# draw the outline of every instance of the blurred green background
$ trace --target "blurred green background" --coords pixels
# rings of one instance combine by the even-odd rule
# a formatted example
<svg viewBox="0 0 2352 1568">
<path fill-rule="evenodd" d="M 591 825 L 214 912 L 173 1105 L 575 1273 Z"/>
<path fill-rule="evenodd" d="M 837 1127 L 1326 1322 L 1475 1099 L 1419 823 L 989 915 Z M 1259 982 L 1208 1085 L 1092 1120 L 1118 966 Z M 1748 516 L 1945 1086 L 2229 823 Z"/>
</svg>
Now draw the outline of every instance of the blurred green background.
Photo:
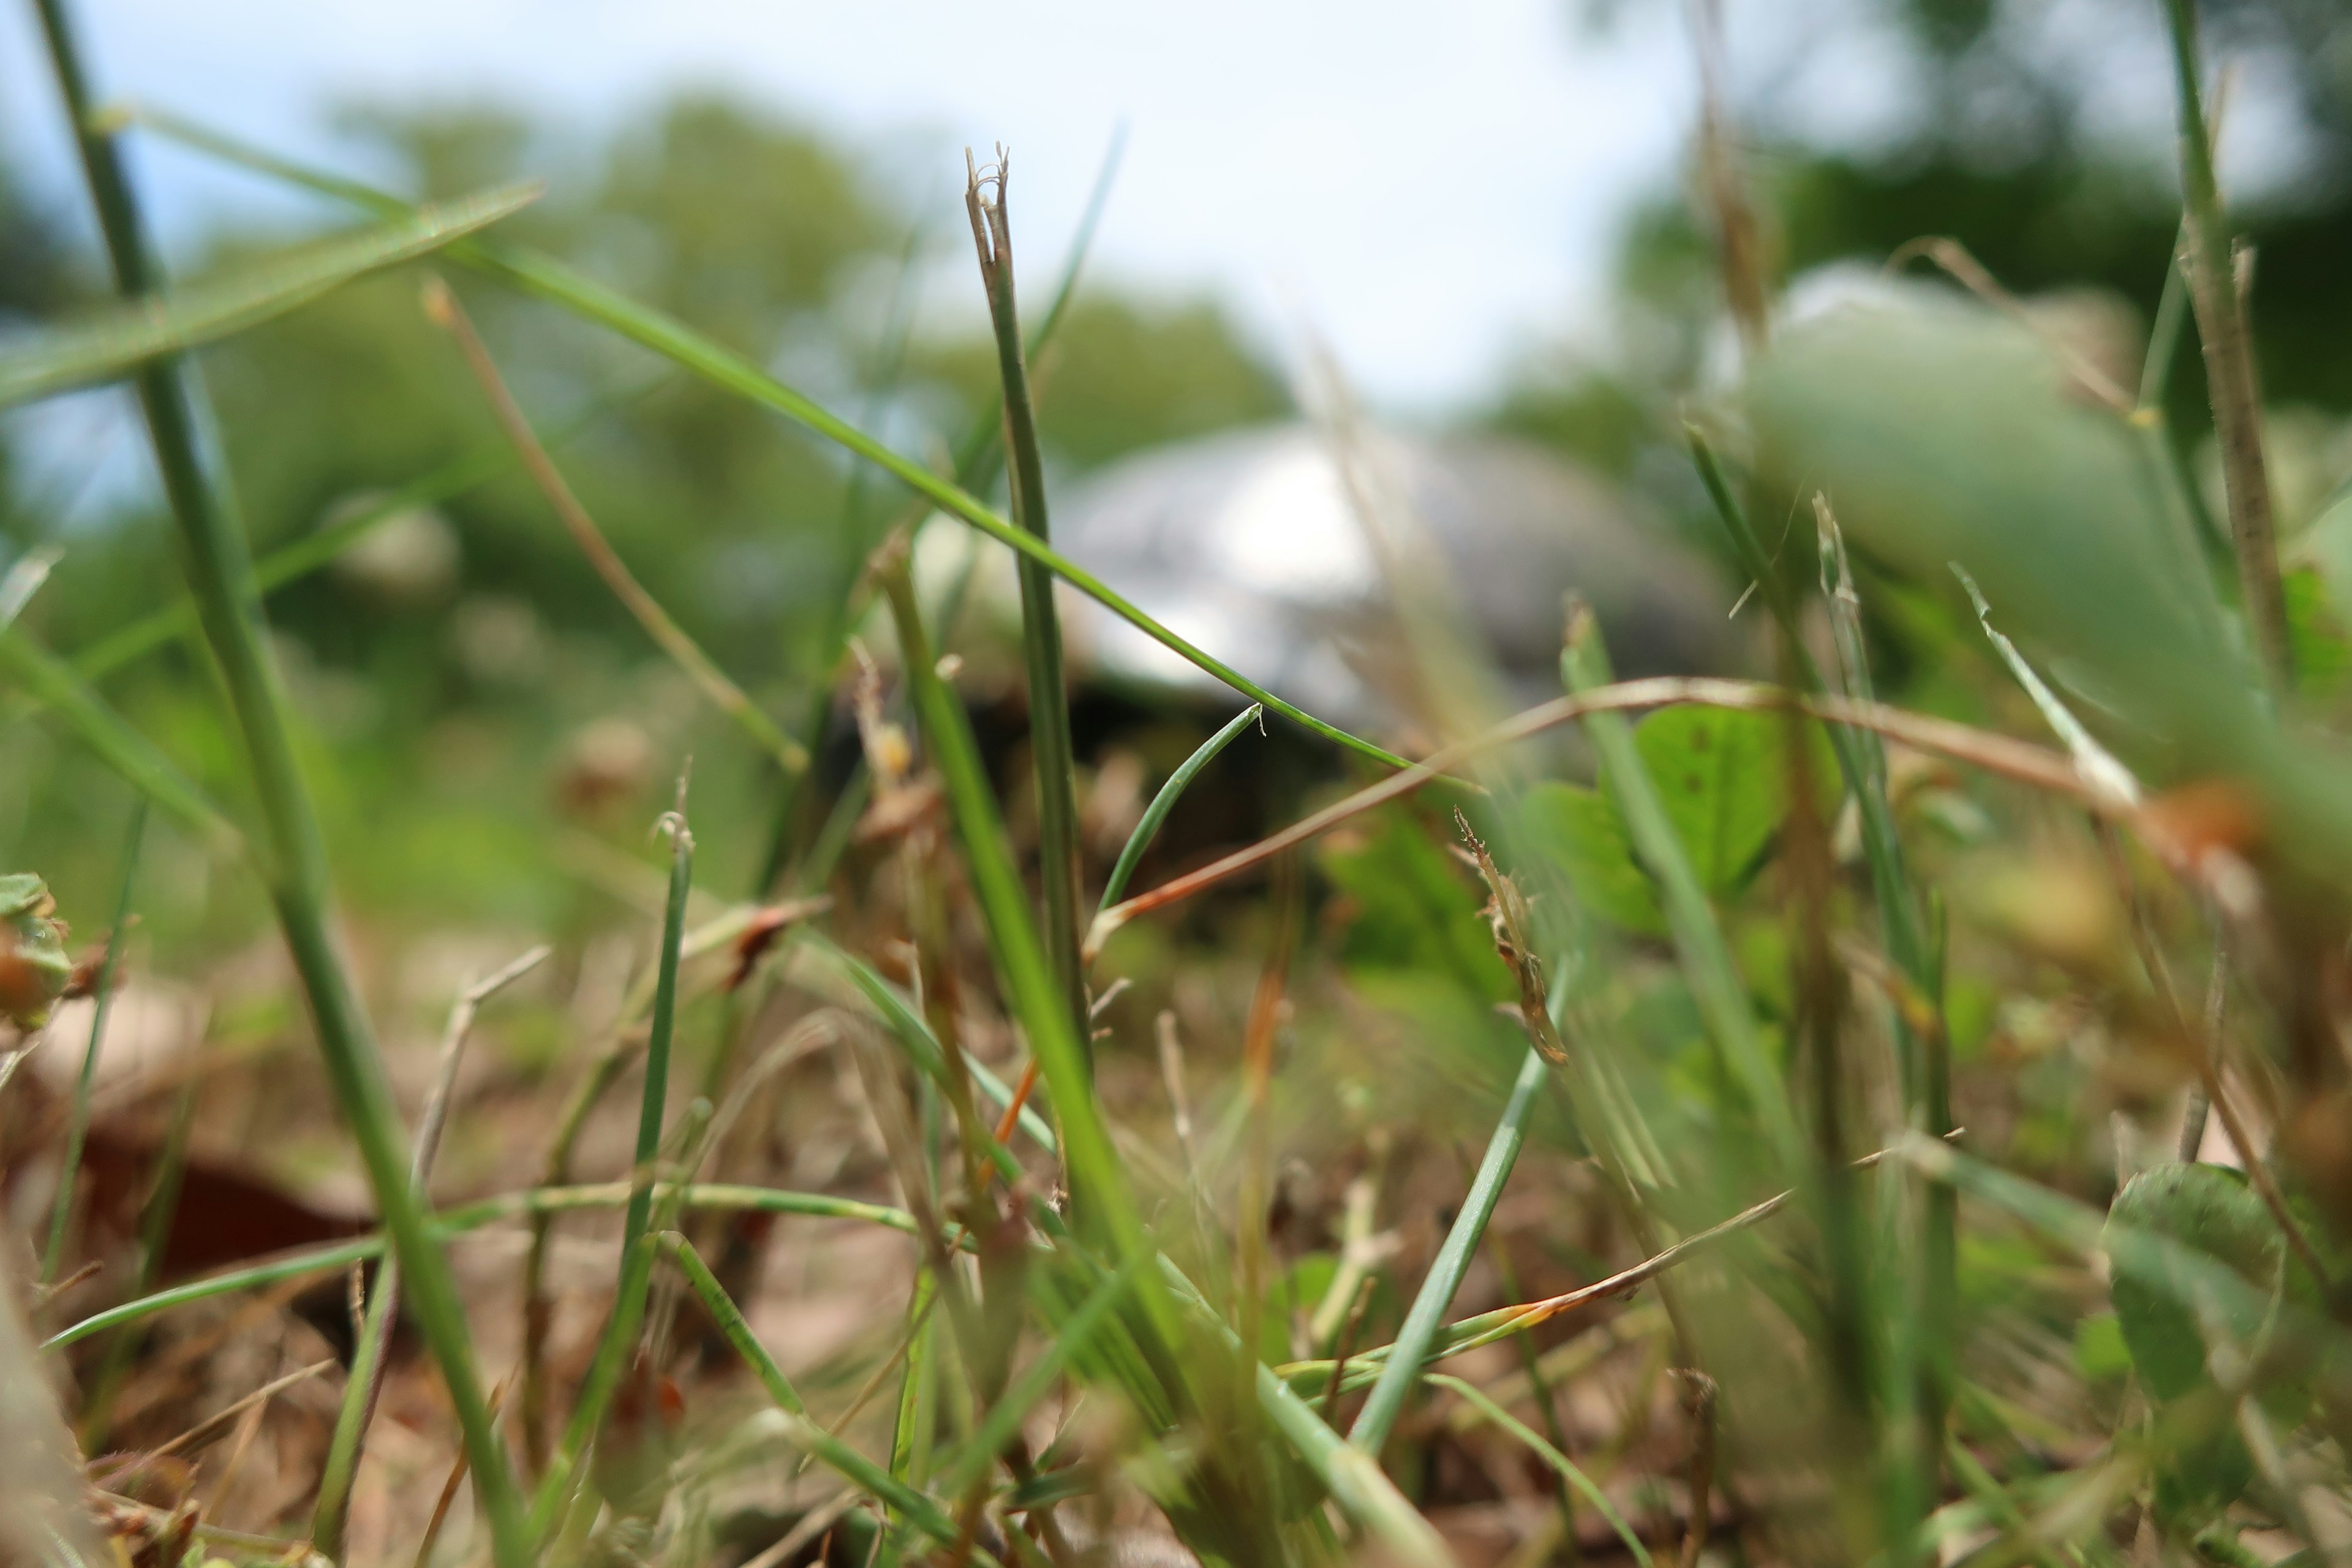
<svg viewBox="0 0 2352 1568">
<path fill-rule="evenodd" d="M 271 596 L 348 905 L 389 930 L 458 922 L 556 931 L 595 921 L 622 894 L 670 770 L 691 751 L 712 890 L 751 892 L 777 792 L 773 771 L 657 657 L 526 484 L 510 474 L 388 521 L 342 562 Z M 969 265 L 963 215 L 944 184 L 927 200 L 878 175 L 858 143 L 776 105 L 689 95 L 594 139 L 480 106 L 349 110 L 339 123 L 356 153 L 415 193 L 447 195 L 556 167 L 565 174 L 512 230 L 762 361 L 908 451 L 940 453 L 986 408 L 995 373 L 978 327 L 903 334 L 899 302 L 914 269 Z M 2168 142 L 2118 142 L 2099 110 L 2096 59 L 2048 49 L 2034 8 L 1976 0 L 1881 0 L 1864 7 L 1915 96 L 1907 131 L 1868 142 L 1824 132 L 1794 86 L 1741 81 L 1735 102 L 1772 274 L 1799 281 L 1842 263 L 1870 269 L 1919 235 L 1956 236 L 2014 291 L 2061 300 L 2135 354 L 2161 289 L 2178 214 Z M 818 667 L 824 629 L 902 499 L 805 437 L 542 306 L 453 279 L 586 505 L 644 584 L 769 711 L 795 730 L 836 672 Z M 499 449 L 481 399 L 404 270 L 370 280 L 204 353 L 230 470 L 261 554 L 467 455 Z M 2330 0 L 2217 0 L 2206 8 L 2215 48 L 2250 62 L 2233 110 L 2263 129 L 2278 167 L 2240 207 L 2257 250 L 2255 316 L 2289 541 L 2352 469 L 2352 363 L 2335 351 L 2352 324 L 2352 21 Z M 1679 402 L 1705 388 L 1725 338 L 1710 240 L 1671 181 L 1636 206 L 1619 236 L 1607 331 L 1528 352 L 1444 421 L 1533 437 L 1633 491 L 1712 548 L 1675 425 Z M 1057 484 L 1152 444 L 1290 412 L 1279 358 L 1219 300 L 1095 276 L 1044 364 L 1044 433 Z M 53 541 L 66 552 L 25 624 L 68 654 L 177 595 L 169 524 L 106 477 L 124 458 L 27 461 L 56 423 L 11 425 L 0 465 L 0 558 Z M 0 742 L 0 865 L 39 867 L 73 918 L 102 921 L 128 793 L 66 736 L 16 709 Z M 101 291 L 79 225 L 0 156 L 0 317 L 65 312 Z M 201 658 L 182 645 L 107 678 L 106 695 L 224 799 L 237 800 L 236 776 Z M 228 875 L 196 876 L 194 850 L 162 834 L 155 852 L 188 874 L 152 877 L 151 929 L 189 956 L 236 948 L 262 927 L 257 891 Z M 1885 595 L 1875 603 L 1894 667 L 1932 673 L 1949 617 Z M 1068 237 L 1021 233 L 1024 292 L 1042 303 Z M 2203 442 L 2201 365 L 2184 353 L 2171 385 L 2179 427 Z M 217 231 L 206 249 L 216 262 L 286 241 L 271 227 Z M 1568 29 L 1622 26 L 1638 5 L 1581 6 Z"/>
</svg>

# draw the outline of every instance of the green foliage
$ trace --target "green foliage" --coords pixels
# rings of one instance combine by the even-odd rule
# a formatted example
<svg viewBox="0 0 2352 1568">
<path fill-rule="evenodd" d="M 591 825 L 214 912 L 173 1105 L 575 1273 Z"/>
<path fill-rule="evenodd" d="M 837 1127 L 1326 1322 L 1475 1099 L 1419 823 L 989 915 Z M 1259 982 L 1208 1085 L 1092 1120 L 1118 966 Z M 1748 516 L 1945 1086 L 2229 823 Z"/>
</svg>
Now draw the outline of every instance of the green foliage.
<svg viewBox="0 0 2352 1568">
<path fill-rule="evenodd" d="M 54 903 L 41 878 L 29 872 L 0 876 L 0 1012 L 21 1031 L 33 1031 L 46 1022 L 52 1004 L 66 987 L 73 965 L 63 946 L 64 927 L 52 917 Z"/>
<path fill-rule="evenodd" d="M 2291 1265 L 2280 1230 L 2242 1173 L 2213 1165 L 2168 1163 L 2137 1175 L 2118 1194 L 2107 1220 L 2108 1236 L 2123 1231 L 2169 1244 L 2180 1253 L 2109 1245 L 2112 1298 L 2119 1331 L 2136 1370 L 2157 1404 L 2152 1436 L 2158 1510 L 2179 1527 L 2200 1525 L 2234 1500 L 2253 1479 L 2253 1465 L 2232 1415 L 2241 1390 L 2221 1386 L 2215 1369 L 2227 1367 L 2234 1379 L 2261 1374 Z M 2273 1371 L 2252 1389 L 2269 1418 L 2291 1428 L 2309 1403 L 2309 1386 L 2292 1372 L 2282 1379 Z M 2224 1297 L 2187 1262 L 2224 1268 L 2249 1288 Z"/>
<path fill-rule="evenodd" d="M 1664 935 L 1667 928 L 1654 883 L 1637 861 L 1618 810 L 1600 790 L 1556 781 L 1543 781 L 1528 790 L 1523 808 L 1530 845 L 1550 857 L 1565 875 L 1581 904 L 1621 927 L 1646 935 Z"/>
<path fill-rule="evenodd" d="M 2285 1252 L 2276 1226 L 2242 1173 L 2214 1165 L 2169 1163 L 2141 1173 L 2124 1187 L 2110 1210 L 2109 1226 L 2161 1237 L 2226 1265 L 2268 1299 L 2280 1291 Z M 2121 1331 L 2137 1370 L 2157 1399 L 2174 1401 L 2210 1383 L 2207 1322 L 2239 1348 L 2248 1346 L 2263 1327 L 2262 1320 L 2200 1299 L 2198 1282 L 2175 1268 L 2149 1265 L 2131 1254 L 2113 1255 L 2111 1291 Z"/>
<path fill-rule="evenodd" d="M 1718 898 L 1736 892 L 1752 877 L 1788 813 L 1790 799 L 1787 720 L 1769 713 L 1688 706 L 1661 710 L 1634 727 L 1634 746 L 1656 784 L 1659 799 L 1705 892 Z M 1525 808 L 1532 843 L 1554 858 L 1584 905 L 1621 927 L 1649 936 L 1667 933 L 1655 881 L 1636 858 L 1615 793 L 1546 780 L 1528 790 Z M 1811 776 L 1822 793 L 1818 807 L 1825 817 L 1832 814 L 1841 792 L 1836 762 L 1818 727 L 1809 724 Z"/>
<path fill-rule="evenodd" d="M 1499 1001 L 1509 993 L 1509 979 L 1496 957 L 1491 937 L 1479 915 L 1481 900 L 1458 867 L 1408 810 L 1381 812 L 1360 836 L 1325 841 L 1317 858 L 1325 875 L 1351 905 L 1339 955 L 1349 967 L 1367 972 L 1419 971 L 1443 976 L 1452 984 Z"/>
</svg>

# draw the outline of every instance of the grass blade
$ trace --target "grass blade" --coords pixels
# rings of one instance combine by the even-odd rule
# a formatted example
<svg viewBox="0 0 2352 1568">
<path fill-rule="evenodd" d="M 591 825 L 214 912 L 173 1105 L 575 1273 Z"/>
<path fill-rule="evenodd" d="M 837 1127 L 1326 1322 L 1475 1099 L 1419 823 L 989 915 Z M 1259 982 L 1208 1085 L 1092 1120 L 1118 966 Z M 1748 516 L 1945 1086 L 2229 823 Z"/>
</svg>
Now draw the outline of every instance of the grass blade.
<svg viewBox="0 0 2352 1568">
<path fill-rule="evenodd" d="M 577 1472 L 635 1347 L 649 1287 L 653 1250 L 644 1244 L 652 1210 L 675 1026 L 677 975 L 688 899 L 691 887 L 694 841 L 685 816 L 687 780 L 681 775 L 675 808 L 661 820 L 672 838 L 672 866 L 649 1029 L 635 1157 L 622 1235 L 622 1272 L 614 1302 L 578 1403 L 532 1503 L 531 1526 L 533 1535 L 543 1537 L 568 1504 Z"/>
<path fill-rule="evenodd" d="M 1676 949 L 1702 1016 L 1730 1075 L 1748 1101 L 1765 1141 L 1785 1172 L 1801 1168 L 1803 1147 L 1781 1079 L 1763 1049 L 1748 996 L 1713 910 L 1635 746 L 1629 722 L 1619 713 L 1595 713 L 1585 718 L 1585 729 L 1622 809 L 1627 832 L 1642 862 L 1657 880 Z M 1572 692 L 1581 694 L 1609 686 L 1612 676 L 1595 620 L 1580 607 L 1572 619 L 1562 667 Z"/>
<path fill-rule="evenodd" d="M 244 530 L 205 462 L 196 391 L 175 355 L 146 361 L 136 380 L 165 493 L 185 544 L 188 568 L 211 647 L 226 681 L 269 834 L 272 899 L 306 995 L 335 1098 L 361 1149 L 377 1205 L 412 1284 L 418 1321 L 437 1362 L 465 1437 L 499 1568 L 524 1568 L 528 1555 L 520 1509 L 505 1449 L 490 1420 L 474 1363 L 463 1302 L 408 1186 L 400 1131 L 379 1052 L 328 919 L 330 880 L 318 820 L 297 764 L 266 639 Z M 111 133 L 94 121 L 88 80 L 62 0 L 38 0 L 38 15 L 121 295 L 132 299 L 153 292 L 162 279 L 132 187 Z"/>
<path fill-rule="evenodd" d="M 922 1073 L 945 1087 L 950 1071 L 943 1048 L 910 1000 L 867 963 L 813 931 L 802 936 L 803 945 L 826 958 L 848 979 Z M 1011 1109 L 1015 1102 L 1015 1090 L 991 1068 L 966 1055 L 963 1069 L 1001 1109 Z M 1048 1153 L 1058 1153 L 1058 1142 L 1054 1131 L 1032 1106 L 1022 1104 L 1017 1125 Z M 1006 1167 L 1005 1174 L 1018 1176 L 1017 1169 Z"/>
<path fill-rule="evenodd" d="M 2224 478 L 2242 602 L 2263 667 L 2281 688 L 2292 679 L 2293 667 L 2286 608 L 2277 555 L 2272 500 L 2263 447 L 2261 395 L 2227 218 L 2215 170 L 2212 142 L 2200 83 L 2196 0 L 2168 0 L 2179 113 L 2179 143 L 2188 244 L 2182 258 L 2207 366 L 2210 396 Z"/>
<path fill-rule="evenodd" d="M 890 601 L 911 693 L 935 766 L 941 775 L 987 930 L 989 944 L 1013 1014 L 1024 1027 L 1051 1097 L 1060 1130 L 1060 1150 L 1081 1232 L 1101 1238 L 1114 1255 L 1126 1257 L 1142 1246 L 1143 1226 L 1092 1089 L 1087 1051 L 1029 919 L 1027 902 L 964 710 L 939 675 L 903 556 L 883 566 L 883 587 Z"/>
<path fill-rule="evenodd" d="M 91 1094 L 109 1015 L 114 995 L 146 821 L 147 805 L 143 797 L 134 803 L 123 856 L 121 875 L 114 915 L 94 985 L 92 1025 L 70 1108 L 66 1150 L 61 1167 L 38 1279 L 45 1285 L 56 1279 L 62 1258 L 89 1121 Z"/>
<path fill-rule="evenodd" d="M 739 1309 L 686 1237 L 671 1231 L 655 1238 L 776 1405 L 792 1441 L 898 1511 L 935 1542 L 952 1547 L 959 1542 L 955 1524 L 930 1497 L 897 1479 L 888 1471 L 810 1420 L 799 1394 L 753 1333 Z"/>
<path fill-rule="evenodd" d="M 56 1349 L 177 1307 L 306 1275 L 331 1271 L 383 1256 L 386 1238 L 381 1232 L 329 1246 L 299 1250 L 262 1262 L 217 1273 L 160 1291 L 142 1290 L 134 1299 L 76 1322 L 43 1342 L 43 1350 Z M 686 1207 L 849 1220 L 877 1225 L 911 1236 L 919 1231 L 915 1218 L 904 1209 L 828 1194 L 720 1184 L 699 1184 L 679 1191 L 669 1183 L 656 1186 L 656 1196 L 676 1194 Z M 626 1182 L 534 1189 L 496 1195 L 438 1213 L 435 1217 L 435 1237 L 445 1241 L 499 1222 L 527 1215 L 625 1207 L 633 1194 L 633 1184 Z"/>
<path fill-rule="evenodd" d="M 139 1264 L 133 1288 L 135 1296 L 149 1297 L 161 1272 L 163 1249 L 177 1211 L 196 1100 L 196 1086 L 193 1083 L 182 1089 L 157 1161 L 153 1182 L 139 1216 Z M 143 1337 L 143 1330 L 116 1335 L 108 1345 L 91 1383 L 76 1430 L 84 1454 L 101 1452 L 110 1431 L 112 1402 Z M 137 1321 L 128 1314 L 100 1314 L 88 1331 Z M 55 1335 L 42 1347 L 45 1351 L 59 1342 Z"/>
<path fill-rule="evenodd" d="M 1525 1141 L 1527 1125 L 1549 1068 L 1540 1052 L 1529 1047 L 1466 1197 L 1412 1303 L 1372 1391 L 1349 1433 L 1349 1445 L 1376 1456 L 1381 1451 L 1419 1376 L 1429 1349 L 1471 1263 Z"/>
<path fill-rule="evenodd" d="M 21 627 L 0 628 L 0 668 L 37 702 L 46 706 L 100 760 L 144 797 L 218 850 L 242 852 L 243 837 L 224 814 L 180 770 L 173 761 L 86 685 L 66 662 L 37 644 Z"/>
<path fill-rule="evenodd" d="M 635 579 L 572 492 L 527 419 L 453 292 L 438 278 L 427 278 L 424 295 L 426 315 L 454 337 L 520 462 L 594 570 L 654 641 L 679 667 L 711 702 L 726 713 L 791 775 L 806 767 L 808 752 L 788 737 L 717 665 Z"/>
<path fill-rule="evenodd" d="M 1121 851 L 1108 877 L 1097 910 L 1097 917 L 1118 902 L 1142 856 L 1176 804 L 1198 773 L 1253 721 L 1262 720 L 1263 705 L 1254 703 L 1240 712 L 1191 754 L 1156 793 Z"/>
<path fill-rule="evenodd" d="M 257 589 L 266 595 L 329 564 L 377 526 L 401 513 L 446 502 L 501 475 L 515 465 L 512 448 L 502 444 L 458 458 L 275 551 L 254 564 Z M 160 608 L 100 638 L 70 656 L 71 671 L 84 682 L 93 682 L 172 642 L 201 633 L 197 607 L 190 599 Z M 550 445 L 560 445 L 605 415 L 643 396 L 658 382 L 647 382 L 595 404 L 550 434 Z M 0 712 L 0 729 L 18 721 L 29 712 L 29 704 Z"/>
<path fill-rule="evenodd" d="M 744 358 L 663 313 L 636 303 L 534 249 L 483 239 L 465 239 L 448 247 L 451 258 L 614 331 L 719 386 L 774 411 L 885 469 L 935 506 L 1045 567 L 1179 656 L 1240 692 L 1323 738 L 1394 768 L 1408 765 L 1403 758 L 1299 710 L 1164 626 L 1094 575 L 998 514 L 965 490 L 885 447 Z M 170 116 L 142 108 L 136 114 L 138 122 L 186 145 L 265 174 L 386 214 L 410 213 L 411 205 L 357 183 L 310 170 Z"/>
<path fill-rule="evenodd" d="M 1134 1257 L 1097 1284 L 1070 1315 L 1054 1325 L 1053 1342 L 1045 1353 L 1029 1365 L 989 1410 L 961 1450 L 940 1475 L 939 1490 L 955 1497 L 982 1479 L 1010 1442 L 1015 1438 L 1027 1414 L 1092 1342 L 1095 1333 L 1111 1321 L 1111 1312 L 1148 1259 Z"/>
<path fill-rule="evenodd" d="M 400 1282 L 397 1260 L 387 1260 L 378 1270 L 320 1477 L 310 1537 L 315 1546 L 332 1559 L 341 1559 L 348 1511 L 359 1465 L 386 1373 L 389 1335 L 400 1304 Z M 444 1129 L 457 1076 L 477 1013 L 484 1001 L 543 961 L 551 950 L 541 945 L 464 992 L 453 1008 L 439 1055 L 435 1082 L 418 1121 L 411 1163 L 411 1182 L 420 1203 L 429 1204 L 429 1178 Z"/>
<path fill-rule="evenodd" d="M 1652 1556 L 1620 1512 L 1590 1477 L 1548 1440 L 1514 1418 L 1504 1407 L 1474 1384 L 1448 1374 L 1432 1373 L 1427 1380 L 1433 1385 L 1453 1391 L 1476 1408 L 1483 1415 L 1536 1454 L 1589 1501 L 1609 1523 L 1642 1568 L 1653 1568 Z"/>
<path fill-rule="evenodd" d="M 1018 563 L 1024 651 L 1029 701 L 1031 756 L 1037 802 L 1043 939 L 1057 981 L 1090 1060 L 1086 991 L 1078 924 L 1080 860 L 1067 689 L 1052 573 L 1036 559 L 1024 557 Z M 966 200 L 997 348 L 1011 510 L 1020 528 L 1041 543 L 1051 543 L 1043 462 L 1019 319 L 1006 199 L 1010 155 L 1000 146 L 997 162 L 985 175 L 972 165 L 969 149 Z"/>
<path fill-rule="evenodd" d="M 537 198 L 541 188 L 535 184 L 484 192 L 455 202 L 427 205 L 387 224 L 327 239 L 162 296 L 145 293 L 77 322 L 43 330 L 0 360 L 0 408 L 123 376 L 148 363 L 238 332 L 285 313 L 363 275 L 421 257 L 515 213 Z"/>
</svg>

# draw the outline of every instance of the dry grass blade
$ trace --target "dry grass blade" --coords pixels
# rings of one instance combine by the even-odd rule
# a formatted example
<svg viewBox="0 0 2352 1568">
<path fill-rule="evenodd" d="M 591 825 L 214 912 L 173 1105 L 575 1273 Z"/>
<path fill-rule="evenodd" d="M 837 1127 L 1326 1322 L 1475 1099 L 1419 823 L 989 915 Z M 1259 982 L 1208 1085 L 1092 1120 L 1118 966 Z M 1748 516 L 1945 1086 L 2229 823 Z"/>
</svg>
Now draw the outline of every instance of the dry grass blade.
<svg viewBox="0 0 2352 1568">
<path fill-rule="evenodd" d="M 141 1464 L 167 1457 L 206 1442 L 252 1406 L 265 1403 L 289 1388 L 317 1376 L 341 1363 L 332 1356 L 286 1374 L 253 1391 L 159 1447 L 138 1457 Z"/>
<path fill-rule="evenodd" d="M 2093 797 L 2069 759 L 2051 750 L 1955 722 L 1852 698 L 1800 694 L 1769 684 L 1711 678 L 1654 677 L 1620 682 L 1556 700 L 1523 712 L 1481 735 L 1451 746 L 1304 819 L 1283 831 L 1102 911 L 1088 932 L 1087 951 L 1096 954 L 1111 933 L 1138 915 L 1182 900 L 1255 868 L 1364 813 L 1451 776 L 1449 771 L 1473 757 L 1590 716 L 1688 703 L 1758 711 L 1798 710 L 1826 721 L 1865 729 L 2033 787 L 2112 811 L 2114 805 Z"/>
<path fill-rule="evenodd" d="M 396 1258 L 383 1263 L 364 1314 L 353 1358 L 351 1381 L 329 1447 L 313 1513 L 311 1541 L 331 1557 L 341 1558 L 345 1525 L 359 1466 L 388 1367 L 389 1334 L 399 1311 L 400 1275 Z M 429 1206 L 428 1184 L 466 1047 L 480 1006 L 491 996 L 542 963 L 552 950 L 543 945 L 531 949 L 493 974 L 469 986 L 452 1008 L 439 1054 L 435 1079 L 415 1132 L 411 1165 L 411 1184 L 420 1202 Z"/>
<path fill-rule="evenodd" d="M 438 278 L 427 278 L 424 297 L 427 316 L 452 335 L 525 468 L 583 555 L 655 643 L 690 678 L 709 700 L 728 715 L 791 776 L 807 765 L 807 751 L 786 735 L 702 650 L 635 578 L 573 493 L 511 395 L 487 348 L 447 285 Z"/>
</svg>

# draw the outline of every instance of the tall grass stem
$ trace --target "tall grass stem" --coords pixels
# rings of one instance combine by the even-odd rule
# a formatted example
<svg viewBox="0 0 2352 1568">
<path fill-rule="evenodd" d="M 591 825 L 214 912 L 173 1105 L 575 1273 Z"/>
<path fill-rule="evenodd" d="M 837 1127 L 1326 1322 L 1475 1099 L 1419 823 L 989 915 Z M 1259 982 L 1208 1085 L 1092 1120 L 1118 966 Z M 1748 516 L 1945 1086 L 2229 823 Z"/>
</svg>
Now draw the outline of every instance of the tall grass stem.
<svg viewBox="0 0 2352 1568">
<path fill-rule="evenodd" d="M 408 1185 L 399 1122 L 372 1032 L 328 920 L 329 877 L 318 823 L 298 767 L 266 638 L 247 542 L 223 487 L 206 471 L 194 381 L 175 356 L 148 362 L 136 383 L 168 501 L 179 525 L 201 617 L 230 696 L 269 834 L 271 896 L 311 1010 L 321 1053 L 340 1106 L 360 1146 L 377 1204 L 412 1283 L 418 1321 L 440 1367 L 467 1446 L 499 1568 L 526 1568 L 529 1556 L 507 1455 L 486 1411 L 461 1298 Z M 87 76 L 63 0 L 37 0 L 38 14 L 121 294 L 133 299 L 155 293 L 163 279 L 114 135 L 94 122 Z"/>
</svg>

